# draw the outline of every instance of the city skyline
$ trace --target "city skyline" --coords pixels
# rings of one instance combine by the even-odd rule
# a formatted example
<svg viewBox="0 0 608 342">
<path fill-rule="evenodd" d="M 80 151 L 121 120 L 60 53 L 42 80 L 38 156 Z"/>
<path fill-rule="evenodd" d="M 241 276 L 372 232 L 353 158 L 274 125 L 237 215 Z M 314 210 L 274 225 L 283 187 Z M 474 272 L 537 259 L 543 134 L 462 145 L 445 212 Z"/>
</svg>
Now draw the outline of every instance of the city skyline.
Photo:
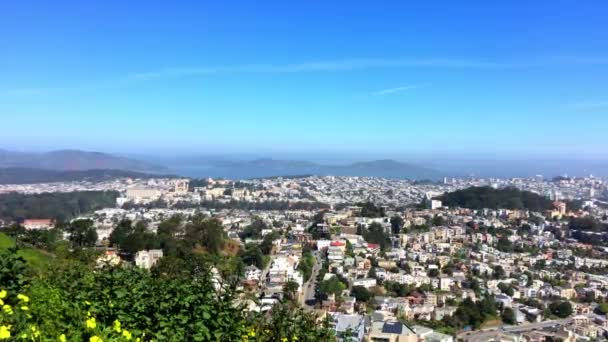
<svg viewBox="0 0 608 342">
<path fill-rule="evenodd" d="M 380 155 L 388 157 L 439 155 L 510 158 L 556 157 L 605 159 L 606 142 L 603 137 L 608 107 L 605 79 L 608 74 L 608 50 L 605 41 L 607 6 L 599 1 L 585 3 L 565 2 L 489 4 L 403 4 L 388 2 L 369 4 L 275 3 L 260 7 L 245 3 L 203 4 L 183 2 L 176 6 L 113 3 L 86 5 L 63 2 L 41 3 L 32 11 L 25 3 L 3 3 L 0 18 L 0 48 L 11 52 L 0 57 L 0 108 L 5 129 L 0 142 L 3 149 L 44 150 L 71 148 L 109 152 L 156 154 L 204 154 L 241 153 L 263 155 L 303 155 L 319 153 L 357 156 Z"/>
</svg>

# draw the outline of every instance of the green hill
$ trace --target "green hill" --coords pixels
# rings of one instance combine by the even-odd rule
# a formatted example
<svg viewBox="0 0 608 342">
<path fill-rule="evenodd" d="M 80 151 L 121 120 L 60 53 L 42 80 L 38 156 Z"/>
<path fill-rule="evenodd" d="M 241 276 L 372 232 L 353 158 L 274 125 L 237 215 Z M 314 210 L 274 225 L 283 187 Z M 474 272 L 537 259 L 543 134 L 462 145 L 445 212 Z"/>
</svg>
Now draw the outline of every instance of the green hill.
<svg viewBox="0 0 608 342">
<path fill-rule="evenodd" d="M 49 261 L 52 256 L 47 252 L 32 248 L 19 248 L 18 255 L 22 257 L 29 263 L 34 267 L 42 267 L 48 265 Z M 14 246 L 15 244 L 14 240 L 5 234 L 0 232 L 0 251 L 5 250 Z"/>
<path fill-rule="evenodd" d="M 494 209 L 525 209 L 538 212 L 550 209 L 553 207 L 552 201 L 548 198 L 528 191 L 524 191 L 511 187 L 500 189 L 485 186 L 483 187 L 472 187 L 445 194 L 436 198 L 442 201 L 444 205 L 451 207 L 458 207 L 474 209 L 481 209 L 485 208 Z"/>
</svg>

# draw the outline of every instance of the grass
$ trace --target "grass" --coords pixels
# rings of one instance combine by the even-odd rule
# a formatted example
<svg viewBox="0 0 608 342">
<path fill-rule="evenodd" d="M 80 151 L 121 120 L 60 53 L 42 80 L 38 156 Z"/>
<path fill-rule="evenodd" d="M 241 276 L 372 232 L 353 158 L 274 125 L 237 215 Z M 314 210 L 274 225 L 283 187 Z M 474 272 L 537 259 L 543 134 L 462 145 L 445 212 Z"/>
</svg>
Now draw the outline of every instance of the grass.
<svg viewBox="0 0 608 342">
<path fill-rule="evenodd" d="M 49 253 L 33 248 L 29 248 L 25 247 L 18 250 L 18 255 L 22 257 L 32 266 L 37 268 L 46 266 L 50 262 L 50 258 L 52 257 Z M 0 252 L 14 246 L 15 244 L 14 240 L 5 234 L 0 232 Z"/>
</svg>

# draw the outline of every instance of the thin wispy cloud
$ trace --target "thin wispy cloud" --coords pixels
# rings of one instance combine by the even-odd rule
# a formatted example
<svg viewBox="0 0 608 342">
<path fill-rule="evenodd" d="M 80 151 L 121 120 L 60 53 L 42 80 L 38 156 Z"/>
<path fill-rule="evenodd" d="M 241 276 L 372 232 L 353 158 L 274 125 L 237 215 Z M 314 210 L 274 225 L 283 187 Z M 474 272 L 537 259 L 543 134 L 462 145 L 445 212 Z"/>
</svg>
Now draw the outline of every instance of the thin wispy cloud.
<svg viewBox="0 0 608 342">
<path fill-rule="evenodd" d="M 94 81 L 86 84 L 70 85 L 63 87 L 36 87 L 11 89 L 0 91 L 0 95 L 19 96 L 52 95 L 70 93 L 77 91 L 98 90 L 137 85 L 138 83 L 166 79 L 176 79 L 188 77 L 202 77 L 208 75 L 237 74 L 252 74 L 287 73 L 342 72 L 362 70 L 420 68 L 437 69 L 503 70 L 556 65 L 600 65 L 608 64 L 608 58 L 598 57 L 557 57 L 553 58 L 529 58 L 528 60 L 504 62 L 491 60 L 451 58 L 368 58 L 316 61 L 288 64 L 249 64 L 218 66 L 171 67 L 143 72 L 136 72 L 104 80 Z M 403 91 L 409 89 L 395 89 L 395 92 Z"/>
<path fill-rule="evenodd" d="M 509 64 L 489 61 L 458 59 L 345 59 L 343 60 L 308 62 L 293 64 L 262 64 L 240 65 L 209 67 L 171 68 L 167 68 L 149 72 L 137 73 L 128 75 L 126 79 L 137 80 L 149 80 L 163 78 L 170 78 L 203 75 L 237 73 L 291 73 L 314 72 L 331 72 L 386 68 L 446 68 L 469 69 L 503 69 L 513 67 Z"/>
<path fill-rule="evenodd" d="M 387 95 L 399 93 L 411 90 L 423 88 L 427 86 L 428 85 L 421 84 L 419 85 L 409 85 L 390 88 L 383 89 L 372 92 L 372 95 L 380 96 L 385 95 Z"/>
</svg>

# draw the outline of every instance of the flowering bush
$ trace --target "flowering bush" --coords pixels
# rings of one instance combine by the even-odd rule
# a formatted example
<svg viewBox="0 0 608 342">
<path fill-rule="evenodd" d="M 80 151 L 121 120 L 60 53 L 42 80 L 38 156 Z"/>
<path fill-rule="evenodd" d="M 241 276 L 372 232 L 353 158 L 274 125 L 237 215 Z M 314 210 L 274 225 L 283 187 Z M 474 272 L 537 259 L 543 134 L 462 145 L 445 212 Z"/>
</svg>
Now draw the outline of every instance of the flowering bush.
<svg viewBox="0 0 608 342">
<path fill-rule="evenodd" d="M 32 277 L 24 274 L 0 277 L 0 341 L 88 341 L 93 342 L 116 341 L 227 341 L 256 342 L 333 341 L 333 336 L 326 324 L 318 324 L 314 317 L 286 304 L 276 306 L 270 314 L 249 314 L 240 303 L 235 284 L 227 284 L 217 291 L 208 271 L 201 267 L 195 275 L 191 274 L 164 276 L 136 268 L 122 267 L 113 267 L 94 269 L 83 263 L 74 261 L 58 262 L 45 271 Z M 0 254 L 0 260 L 7 262 L 18 257 L 13 253 Z M 19 285 L 7 280 L 22 275 L 26 280 Z"/>
</svg>

